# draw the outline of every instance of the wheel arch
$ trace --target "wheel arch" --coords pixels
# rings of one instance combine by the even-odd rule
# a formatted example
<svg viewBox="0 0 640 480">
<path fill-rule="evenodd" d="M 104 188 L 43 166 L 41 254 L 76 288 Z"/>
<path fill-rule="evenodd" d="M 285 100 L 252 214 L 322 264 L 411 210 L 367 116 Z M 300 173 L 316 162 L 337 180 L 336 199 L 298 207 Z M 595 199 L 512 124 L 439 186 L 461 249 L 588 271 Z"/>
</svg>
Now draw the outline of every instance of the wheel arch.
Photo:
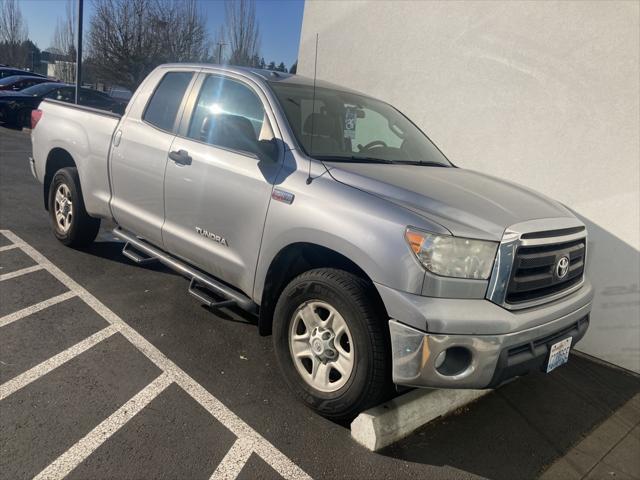
<svg viewBox="0 0 640 480">
<path fill-rule="evenodd" d="M 260 335 L 271 335 L 275 307 L 281 292 L 292 279 L 307 271 L 318 268 L 334 268 L 346 271 L 364 279 L 373 286 L 373 282 L 369 275 L 356 263 L 341 253 L 332 249 L 318 244 L 307 242 L 296 242 L 288 245 L 281 249 L 273 258 L 268 268 L 261 297 L 260 310 L 258 325 Z M 374 299 L 387 315 L 384 304 L 376 288 L 371 289 Z"/>
<path fill-rule="evenodd" d="M 77 167 L 76 163 L 71 154 L 63 148 L 57 147 L 51 150 L 47 156 L 43 186 L 43 197 L 45 209 L 48 210 L 49 206 L 48 205 L 49 191 L 51 182 L 56 172 L 62 168 L 69 167 Z"/>
</svg>

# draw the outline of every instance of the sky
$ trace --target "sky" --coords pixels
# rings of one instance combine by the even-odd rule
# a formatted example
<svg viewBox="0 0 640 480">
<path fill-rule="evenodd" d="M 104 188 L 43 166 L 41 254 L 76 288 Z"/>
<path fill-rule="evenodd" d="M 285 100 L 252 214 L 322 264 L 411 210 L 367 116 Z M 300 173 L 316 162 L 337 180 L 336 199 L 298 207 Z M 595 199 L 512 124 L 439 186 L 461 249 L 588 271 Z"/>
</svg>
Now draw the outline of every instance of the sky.
<svg viewBox="0 0 640 480">
<path fill-rule="evenodd" d="M 282 60 L 288 68 L 295 62 L 297 58 L 304 5 L 304 0 L 256 0 L 256 12 L 260 27 L 261 35 L 261 54 L 267 63 L 274 60 L 278 65 Z M 29 30 L 29 37 L 42 50 L 47 49 L 51 44 L 57 18 L 65 15 L 66 0 L 19 0 L 18 2 Z M 219 27 L 224 23 L 224 2 L 220 0 L 197 0 L 207 17 L 207 26 L 213 40 Z M 84 29 L 85 33 L 93 10 L 92 0 L 84 0 Z"/>
</svg>

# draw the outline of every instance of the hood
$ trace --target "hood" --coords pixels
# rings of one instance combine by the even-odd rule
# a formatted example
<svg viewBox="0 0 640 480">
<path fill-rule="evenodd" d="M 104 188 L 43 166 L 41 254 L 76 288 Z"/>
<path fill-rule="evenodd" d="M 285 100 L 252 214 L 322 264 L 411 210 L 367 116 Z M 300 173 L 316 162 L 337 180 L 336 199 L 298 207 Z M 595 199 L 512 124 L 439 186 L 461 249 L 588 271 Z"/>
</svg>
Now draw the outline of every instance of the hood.
<svg viewBox="0 0 640 480">
<path fill-rule="evenodd" d="M 500 240 L 506 228 L 520 222 L 543 218 L 573 217 L 572 213 L 558 202 L 522 186 L 474 171 L 455 168 L 393 164 L 339 163 L 325 162 L 330 174 L 335 180 L 388 200 L 446 228 L 455 236 L 493 240 Z"/>
</svg>

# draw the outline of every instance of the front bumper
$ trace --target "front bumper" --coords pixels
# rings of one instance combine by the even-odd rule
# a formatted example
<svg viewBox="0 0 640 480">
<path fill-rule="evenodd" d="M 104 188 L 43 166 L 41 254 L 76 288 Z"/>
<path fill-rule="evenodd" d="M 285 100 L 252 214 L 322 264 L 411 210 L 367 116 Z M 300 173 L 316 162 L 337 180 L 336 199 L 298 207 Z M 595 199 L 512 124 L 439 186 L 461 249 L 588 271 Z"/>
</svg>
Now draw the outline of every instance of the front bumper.
<svg viewBox="0 0 640 480">
<path fill-rule="evenodd" d="M 587 283 L 582 289 L 588 289 L 585 302 L 585 292 L 576 292 L 557 305 L 559 313 L 556 318 L 539 325 L 503 334 L 462 334 L 428 333 L 393 319 L 389 321 L 393 358 L 393 382 L 400 385 L 440 388 L 492 388 L 511 378 L 545 367 L 550 346 L 569 336 L 573 337 L 572 348 L 584 335 L 588 327 L 592 296 L 591 286 Z M 471 308 L 488 300 L 470 300 L 467 306 Z M 574 309 L 568 313 L 561 306 L 574 303 Z M 456 355 L 439 357 L 446 349 Z M 447 365 L 437 365 L 442 358 L 446 358 Z M 576 306 L 575 298 L 582 298 Z"/>
</svg>

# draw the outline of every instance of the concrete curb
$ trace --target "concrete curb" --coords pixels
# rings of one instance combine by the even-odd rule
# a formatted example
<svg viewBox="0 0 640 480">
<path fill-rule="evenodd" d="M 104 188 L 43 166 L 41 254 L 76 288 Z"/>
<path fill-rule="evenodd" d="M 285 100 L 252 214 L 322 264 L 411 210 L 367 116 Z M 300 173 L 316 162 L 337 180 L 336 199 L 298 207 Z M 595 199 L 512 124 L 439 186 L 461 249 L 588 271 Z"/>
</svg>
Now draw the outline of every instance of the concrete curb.
<svg viewBox="0 0 640 480">
<path fill-rule="evenodd" d="M 492 391 L 490 390 L 459 390 L 417 389 L 378 406 L 372 408 L 360 414 L 351 424 L 351 430 L 352 438 L 371 451 L 377 451 L 407 436 L 420 427 L 437 418 L 450 413 Z"/>
</svg>

